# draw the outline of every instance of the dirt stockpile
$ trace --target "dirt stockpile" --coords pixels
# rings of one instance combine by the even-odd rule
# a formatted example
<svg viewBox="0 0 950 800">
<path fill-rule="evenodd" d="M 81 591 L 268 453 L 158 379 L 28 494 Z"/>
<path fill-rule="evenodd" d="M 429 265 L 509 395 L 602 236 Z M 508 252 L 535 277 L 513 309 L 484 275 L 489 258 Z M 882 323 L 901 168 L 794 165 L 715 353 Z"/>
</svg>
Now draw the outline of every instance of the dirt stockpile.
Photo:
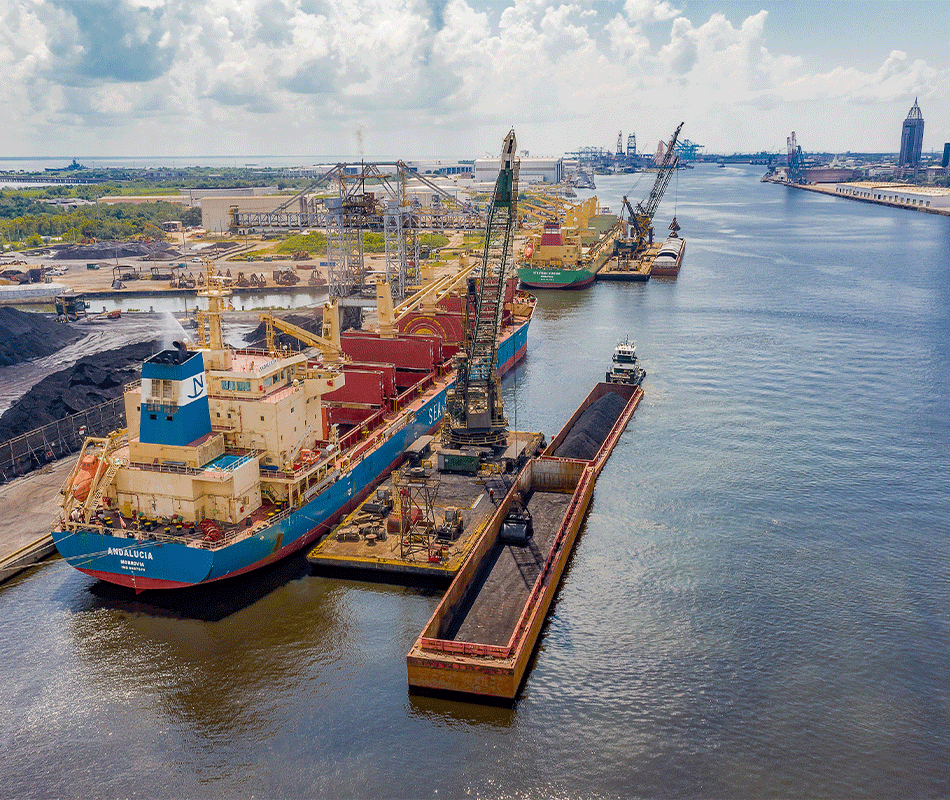
<svg viewBox="0 0 950 800">
<path fill-rule="evenodd" d="M 63 347 L 79 340 L 86 334 L 67 324 L 60 323 L 42 314 L 20 311 L 12 307 L 0 306 L 0 366 L 6 366 L 50 355 Z"/>
<path fill-rule="evenodd" d="M 558 457 L 587 460 L 593 460 L 626 405 L 626 400 L 618 394 L 611 392 L 602 396 L 588 407 L 577 420 L 565 439 L 553 454 Z"/>
<path fill-rule="evenodd" d="M 83 245 L 68 245 L 55 248 L 55 258 L 65 260 L 83 260 L 92 261 L 122 258 L 136 258 L 154 256 L 173 249 L 171 245 L 161 242 L 148 243 L 138 242 L 106 241 Z"/>
<path fill-rule="evenodd" d="M 122 395 L 124 385 L 140 377 L 141 362 L 156 352 L 162 343 L 157 341 L 135 344 L 83 358 L 72 367 L 47 377 L 37 384 L 0 417 L 0 441 L 4 441 Z"/>
</svg>

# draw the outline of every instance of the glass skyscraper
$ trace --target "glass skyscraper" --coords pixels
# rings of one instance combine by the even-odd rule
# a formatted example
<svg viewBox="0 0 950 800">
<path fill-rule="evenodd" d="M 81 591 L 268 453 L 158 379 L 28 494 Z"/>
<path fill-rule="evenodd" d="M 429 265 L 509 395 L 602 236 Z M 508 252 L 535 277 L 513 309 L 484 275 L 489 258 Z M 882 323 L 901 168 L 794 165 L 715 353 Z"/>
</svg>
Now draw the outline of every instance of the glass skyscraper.
<svg viewBox="0 0 950 800">
<path fill-rule="evenodd" d="M 924 120 L 916 99 L 903 124 L 898 167 L 909 167 L 914 169 L 918 167 L 921 155 L 924 126 Z"/>
</svg>

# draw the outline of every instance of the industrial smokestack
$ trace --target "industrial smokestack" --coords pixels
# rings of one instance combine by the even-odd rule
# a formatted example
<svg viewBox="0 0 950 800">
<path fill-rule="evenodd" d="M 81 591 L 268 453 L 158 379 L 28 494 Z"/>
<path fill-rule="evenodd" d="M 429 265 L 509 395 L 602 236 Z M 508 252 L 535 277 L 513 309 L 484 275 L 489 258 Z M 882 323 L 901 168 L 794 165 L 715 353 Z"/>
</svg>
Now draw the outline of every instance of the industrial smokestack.
<svg viewBox="0 0 950 800">
<path fill-rule="evenodd" d="M 181 364 L 185 362 L 189 357 L 189 353 L 185 345 L 180 341 L 174 341 L 173 344 L 178 350 L 178 354 L 177 363 Z"/>
</svg>

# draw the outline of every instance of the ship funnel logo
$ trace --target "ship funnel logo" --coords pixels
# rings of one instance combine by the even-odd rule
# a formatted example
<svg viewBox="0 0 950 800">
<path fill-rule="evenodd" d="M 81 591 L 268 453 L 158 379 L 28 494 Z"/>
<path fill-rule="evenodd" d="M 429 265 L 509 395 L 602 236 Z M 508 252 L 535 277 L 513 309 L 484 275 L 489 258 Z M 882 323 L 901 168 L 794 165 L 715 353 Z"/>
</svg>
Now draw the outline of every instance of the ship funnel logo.
<svg viewBox="0 0 950 800">
<path fill-rule="evenodd" d="M 195 400 L 204 394 L 204 375 L 197 375 L 193 377 L 193 394 L 187 395 L 189 399 Z"/>
</svg>

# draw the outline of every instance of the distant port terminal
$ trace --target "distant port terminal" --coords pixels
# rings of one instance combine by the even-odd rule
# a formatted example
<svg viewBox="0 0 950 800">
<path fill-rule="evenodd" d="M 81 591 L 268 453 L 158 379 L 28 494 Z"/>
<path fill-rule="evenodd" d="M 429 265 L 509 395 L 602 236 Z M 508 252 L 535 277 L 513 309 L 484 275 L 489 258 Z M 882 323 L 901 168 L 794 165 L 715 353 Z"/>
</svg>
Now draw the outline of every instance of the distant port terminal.
<svg viewBox="0 0 950 800">
<path fill-rule="evenodd" d="M 900 207 L 922 212 L 950 215 L 950 143 L 944 143 L 942 159 L 938 160 L 935 154 L 926 157 L 922 151 L 924 119 L 916 99 L 901 127 L 900 151 L 895 159 L 893 155 L 858 155 L 849 153 L 829 160 L 822 155 L 805 155 L 797 141 L 794 130 L 787 139 L 786 158 L 770 161 L 769 169 L 762 180 L 865 202 Z"/>
</svg>

